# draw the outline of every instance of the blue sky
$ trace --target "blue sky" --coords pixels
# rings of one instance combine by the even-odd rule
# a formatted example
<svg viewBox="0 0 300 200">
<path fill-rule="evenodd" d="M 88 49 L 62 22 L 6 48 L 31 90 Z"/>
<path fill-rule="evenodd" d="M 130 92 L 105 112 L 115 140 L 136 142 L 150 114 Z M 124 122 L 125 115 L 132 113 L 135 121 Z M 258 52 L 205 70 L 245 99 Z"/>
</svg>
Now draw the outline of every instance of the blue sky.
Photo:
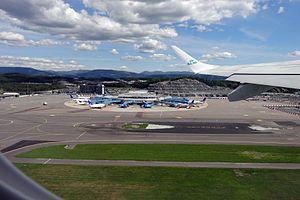
<svg viewBox="0 0 300 200">
<path fill-rule="evenodd" d="M 296 0 L 277 1 L 261 0 L 221 0 L 217 1 L 195 0 L 180 1 L 168 0 L 145 1 L 141 0 L 112 1 L 94 0 L 43 0 L 2 0 L 0 4 L 0 66 L 21 66 L 47 70 L 103 69 L 127 70 L 136 72 L 160 70 L 165 71 L 188 70 L 169 48 L 170 45 L 177 45 L 198 59 L 208 63 L 223 65 L 232 65 L 300 59 L 300 27 L 299 23 L 300 15 L 300 1 Z"/>
</svg>

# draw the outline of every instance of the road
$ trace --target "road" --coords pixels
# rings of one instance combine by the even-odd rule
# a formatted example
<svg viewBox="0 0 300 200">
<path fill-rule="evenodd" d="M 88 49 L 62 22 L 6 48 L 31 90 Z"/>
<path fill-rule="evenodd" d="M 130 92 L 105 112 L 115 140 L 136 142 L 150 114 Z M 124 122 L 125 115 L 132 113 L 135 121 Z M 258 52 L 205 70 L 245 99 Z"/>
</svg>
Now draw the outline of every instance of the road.
<svg viewBox="0 0 300 200">
<path fill-rule="evenodd" d="M 57 164 L 80 165 L 86 165 L 109 166 L 140 166 L 163 167 L 175 167 L 198 168 L 223 168 L 240 169 L 244 168 L 255 169 L 300 169 L 300 164 L 288 163 L 240 163 L 218 162 L 188 162 L 154 161 L 140 161 L 118 160 L 87 160 L 65 159 L 50 159 L 40 158 L 42 159 L 36 158 L 37 159 L 31 158 L 13 158 L 11 161 L 15 163 L 24 163 L 47 164 Z"/>
</svg>

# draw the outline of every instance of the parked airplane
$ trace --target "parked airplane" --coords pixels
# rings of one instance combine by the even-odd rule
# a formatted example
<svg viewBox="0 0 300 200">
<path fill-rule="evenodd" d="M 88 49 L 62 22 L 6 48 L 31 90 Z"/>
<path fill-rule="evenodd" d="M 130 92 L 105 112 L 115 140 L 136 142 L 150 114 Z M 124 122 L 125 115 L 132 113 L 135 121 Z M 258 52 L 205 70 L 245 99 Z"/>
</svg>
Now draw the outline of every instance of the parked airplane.
<svg viewBox="0 0 300 200">
<path fill-rule="evenodd" d="M 74 99 L 78 105 L 87 105 L 88 103 L 88 99 L 84 99 L 78 98 L 80 99 Z"/>
<path fill-rule="evenodd" d="M 73 96 L 70 95 L 71 98 L 79 105 L 85 105 L 89 104 L 90 98 L 91 97 L 79 96 L 75 96 L 77 97 Z"/>
<path fill-rule="evenodd" d="M 101 109 L 107 106 L 106 105 L 105 103 L 92 103 L 94 104 L 90 103 L 89 106 L 91 109 Z"/>
<path fill-rule="evenodd" d="M 160 100 L 161 102 L 166 104 L 169 105 L 173 103 L 188 103 L 192 100 L 187 99 L 189 98 L 179 97 L 175 97 L 169 96 L 167 97 L 166 97 Z"/>
<path fill-rule="evenodd" d="M 129 107 L 129 104 L 125 101 L 120 104 L 119 105 L 120 108 L 125 108 Z"/>
<path fill-rule="evenodd" d="M 300 89 L 300 60 L 293 61 L 277 62 L 271 63 L 251 64 L 247 65 L 225 66 L 220 66 L 203 63 L 195 59 L 182 50 L 175 46 L 171 46 L 179 58 L 180 57 L 191 68 L 193 72 L 206 75 L 212 75 L 226 77 L 225 80 L 232 81 L 240 82 L 242 84 L 240 86 L 231 92 L 228 96 L 229 101 L 237 101 L 246 99 L 253 96 L 258 95 L 271 89 L 275 87 L 283 87 L 296 89 Z"/>
<path fill-rule="evenodd" d="M 148 102 L 143 102 L 143 105 L 142 103 L 140 107 L 143 108 L 152 108 L 153 104 L 154 103 Z"/>
<path fill-rule="evenodd" d="M 194 101 L 193 104 L 197 105 L 198 104 L 202 104 L 206 103 L 206 99 L 208 98 L 205 97 L 201 100 L 192 100 Z"/>
</svg>

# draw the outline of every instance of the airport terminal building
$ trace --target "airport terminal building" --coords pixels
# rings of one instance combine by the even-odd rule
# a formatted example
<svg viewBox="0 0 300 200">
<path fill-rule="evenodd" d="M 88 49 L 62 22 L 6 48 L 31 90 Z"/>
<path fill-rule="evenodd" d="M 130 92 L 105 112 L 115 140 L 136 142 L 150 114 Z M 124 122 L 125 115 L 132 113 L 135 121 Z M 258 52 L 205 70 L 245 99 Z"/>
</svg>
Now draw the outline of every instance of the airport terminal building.
<svg viewBox="0 0 300 200">
<path fill-rule="evenodd" d="M 158 98 L 156 94 L 151 92 L 149 92 L 145 90 L 141 90 L 137 91 L 130 91 L 127 93 L 125 93 L 118 95 L 118 98 L 121 99 L 128 101 L 133 101 L 139 103 L 141 103 L 145 101 L 150 102 L 152 102 L 158 100 Z"/>
</svg>

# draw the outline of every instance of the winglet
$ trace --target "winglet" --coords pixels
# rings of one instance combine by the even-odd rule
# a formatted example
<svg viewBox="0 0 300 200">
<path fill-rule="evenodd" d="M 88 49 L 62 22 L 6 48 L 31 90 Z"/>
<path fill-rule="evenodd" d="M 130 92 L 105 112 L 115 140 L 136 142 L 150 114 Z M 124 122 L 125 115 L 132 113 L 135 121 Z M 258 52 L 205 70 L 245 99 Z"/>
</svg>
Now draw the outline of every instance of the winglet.
<svg viewBox="0 0 300 200">
<path fill-rule="evenodd" d="M 197 73 L 204 72 L 208 70 L 210 70 L 216 68 L 217 66 L 212 65 L 200 62 L 201 61 L 198 61 L 194 58 L 176 46 L 171 46 L 171 47 L 179 58 L 180 58 L 191 68 L 193 72 Z"/>
<path fill-rule="evenodd" d="M 196 59 L 189 55 L 187 53 L 180 49 L 176 46 L 171 46 L 171 47 L 179 58 L 181 58 L 185 63 L 186 61 L 187 65 L 192 65 L 197 63 L 198 61 Z"/>
</svg>

